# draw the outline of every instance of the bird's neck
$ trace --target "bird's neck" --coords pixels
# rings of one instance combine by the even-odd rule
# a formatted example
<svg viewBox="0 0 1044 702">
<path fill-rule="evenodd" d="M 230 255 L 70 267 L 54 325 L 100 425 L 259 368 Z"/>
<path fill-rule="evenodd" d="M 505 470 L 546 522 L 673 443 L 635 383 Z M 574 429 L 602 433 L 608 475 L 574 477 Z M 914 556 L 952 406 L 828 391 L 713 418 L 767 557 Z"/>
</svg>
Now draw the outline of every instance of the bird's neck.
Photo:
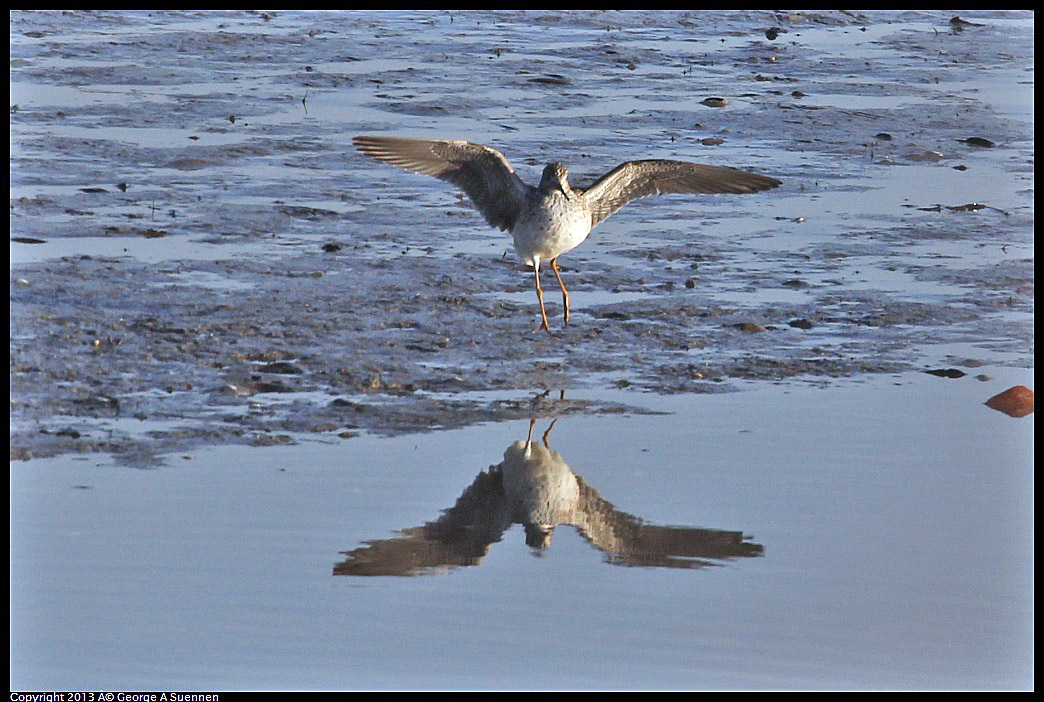
<svg viewBox="0 0 1044 702">
<path fill-rule="evenodd" d="M 551 194 L 558 193 L 564 196 L 568 200 L 573 200 L 575 194 L 567 181 L 550 181 L 545 189 L 547 194 Z"/>
</svg>

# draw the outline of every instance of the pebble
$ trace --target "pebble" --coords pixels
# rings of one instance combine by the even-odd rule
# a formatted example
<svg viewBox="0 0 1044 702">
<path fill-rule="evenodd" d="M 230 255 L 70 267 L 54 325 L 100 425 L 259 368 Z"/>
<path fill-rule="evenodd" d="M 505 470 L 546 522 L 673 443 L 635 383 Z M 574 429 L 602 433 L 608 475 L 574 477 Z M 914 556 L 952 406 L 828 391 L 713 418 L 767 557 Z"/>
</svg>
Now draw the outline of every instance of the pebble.
<svg viewBox="0 0 1044 702">
<path fill-rule="evenodd" d="M 957 140 L 968 145 L 984 148 L 991 148 L 996 146 L 995 142 L 979 137 L 970 137 L 963 140 Z"/>
<path fill-rule="evenodd" d="M 960 378 L 966 375 L 964 372 L 954 368 L 950 368 L 946 369 L 937 369 L 927 370 L 923 372 L 939 377 L 954 378 Z"/>
<path fill-rule="evenodd" d="M 1016 418 L 1023 417 L 1034 412 L 1034 396 L 1033 391 L 1022 385 L 1012 387 L 1007 390 L 992 397 L 985 402 L 986 406 Z"/>
</svg>

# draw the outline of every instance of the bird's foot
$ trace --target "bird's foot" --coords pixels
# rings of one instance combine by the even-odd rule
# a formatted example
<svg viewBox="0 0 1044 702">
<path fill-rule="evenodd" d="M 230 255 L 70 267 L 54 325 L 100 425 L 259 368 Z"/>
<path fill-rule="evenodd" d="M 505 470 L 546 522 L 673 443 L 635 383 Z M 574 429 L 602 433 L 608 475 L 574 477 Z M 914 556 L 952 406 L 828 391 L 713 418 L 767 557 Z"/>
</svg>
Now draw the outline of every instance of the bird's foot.
<svg viewBox="0 0 1044 702">
<path fill-rule="evenodd" d="M 547 320 L 542 320 L 541 324 L 534 329 L 532 333 L 536 334 L 542 331 L 546 331 L 550 336 L 554 336 L 553 332 L 550 329 Z"/>
</svg>

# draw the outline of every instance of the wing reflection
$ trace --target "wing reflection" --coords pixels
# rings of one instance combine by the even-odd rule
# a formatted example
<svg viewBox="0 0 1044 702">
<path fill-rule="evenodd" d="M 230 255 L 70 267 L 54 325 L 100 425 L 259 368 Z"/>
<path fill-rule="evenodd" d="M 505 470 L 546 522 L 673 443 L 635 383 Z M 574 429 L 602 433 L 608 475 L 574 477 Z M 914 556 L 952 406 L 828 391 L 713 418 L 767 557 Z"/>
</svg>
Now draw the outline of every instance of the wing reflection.
<svg viewBox="0 0 1044 702">
<path fill-rule="evenodd" d="M 347 559 L 333 567 L 334 575 L 374 576 L 379 575 L 415 576 L 443 572 L 455 567 L 477 565 L 508 528 L 517 523 L 524 524 L 526 544 L 537 549 L 549 549 L 555 526 L 570 525 L 595 547 L 604 552 L 607 561 L 613 565 L 695 568 L 713 565 L 715 560 L 762 555 L 763 546 L 749 541 L 741 532 L 685 527 L 655 526 L 619 510 L 603 498 L 566 464 L 558 453 L 550 450 L 547 440 L 554 422 L 544 434 L 541 444 L 532 441 L 533 421 L 526 441 L 517 441 L 505 451 L 503 462 L 480 473 L 459 499 L 434 522 L 400 531 L 397 538 L 373 541 L 346 553 Z"/>
</svg>

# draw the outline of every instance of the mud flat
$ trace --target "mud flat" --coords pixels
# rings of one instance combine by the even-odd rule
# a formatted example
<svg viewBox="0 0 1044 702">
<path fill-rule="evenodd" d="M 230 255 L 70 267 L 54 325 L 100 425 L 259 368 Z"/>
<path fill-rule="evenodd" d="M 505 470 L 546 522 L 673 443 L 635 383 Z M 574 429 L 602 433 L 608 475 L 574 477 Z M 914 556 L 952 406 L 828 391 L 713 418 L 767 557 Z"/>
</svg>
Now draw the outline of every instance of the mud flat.
<svg viewBox="0 0 1044 702">
<path fill-rule="evenodd" d="M 101 451 L 146 464 L 164 454 L 210 443 L 284 443 L 309 435 L 396 434 L 547 414 L 643 411 L 642 394 L 725 392 L 745 381 L 804 383 L 941 366 L 954 343 L 971 349 L 971 363 L 1033 366 L 1033 223 L 1032 14 L 978 12 L 956 24 L 941 13 L 345 13 L 29 13 L 11 17 L 11 458 Z M 493 231 L 445 184 L 371 163 L 349 147 L 352 135 L 373 132 L 459 138 L 495 145 L 532 181 L 545 160 L 563 159 L 582 184 L 626 158 L 671 157 L 750 168 L 783 179 L 782 189 L 749 197 L 659 198 L 628 206 L 561 262 L 578 314 L 552 338 L 534 333 L 535 294 L 505 235 Z M 635 401 L 570 400 L 569 390 L 629 389 Z"/>
</svg>

